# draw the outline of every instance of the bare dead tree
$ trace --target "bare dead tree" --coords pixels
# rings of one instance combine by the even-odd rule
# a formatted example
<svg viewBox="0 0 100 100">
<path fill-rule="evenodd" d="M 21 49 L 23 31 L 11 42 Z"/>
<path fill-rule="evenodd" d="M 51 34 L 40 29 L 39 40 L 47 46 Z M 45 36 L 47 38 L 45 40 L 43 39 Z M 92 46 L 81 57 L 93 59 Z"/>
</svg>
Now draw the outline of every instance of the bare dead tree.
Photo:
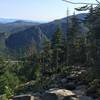
<svg viewBox="0 0 100 100">
<path fill-rule="evenodd" d="M 98 3 L 88 3 L 78 2 L 74 2 L 67 0 L 62 0 L 62 1 L 73 4 L 77 4 L 82 5 L 80 4 L 89 5 L 100 5 L 100 2 L 97 0 L 95 1 Z"/>
<path fill-rule="evenodd" d="M 100 5 L 100 1 L 96 0 L 98 4 L 99 3 Z"/>
</svg>

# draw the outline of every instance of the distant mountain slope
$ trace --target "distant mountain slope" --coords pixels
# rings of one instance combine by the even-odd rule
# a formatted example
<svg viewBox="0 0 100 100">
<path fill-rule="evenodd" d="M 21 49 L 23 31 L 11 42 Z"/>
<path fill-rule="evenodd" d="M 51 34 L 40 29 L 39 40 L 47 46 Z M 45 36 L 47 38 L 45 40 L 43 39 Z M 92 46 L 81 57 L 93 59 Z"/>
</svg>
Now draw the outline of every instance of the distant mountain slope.
<svg viewBox="0 0 100 100">
<path fill-rule="evenodd" d="M 24 20 L 10 19 L 6 19 L 0 18 L 0 33 L 4 33 L 3 32 L 8 34 L 8 36 L 11 34 L 13 34 L 26 29 L 30 27 L 35 25 L 39 25 L 41 23 L 32 21 Z"/>
<path fill-rule="evenodd" d="M 4 18 L 0 18 L 0 23 L 4 24 L 9 23 L 15 22 L 16 20 L 17 19 L 12 19 Z"/>
<path fill-rule="evenodd" d="M 32 21 L 24 20 L 10 19 L 0 18 L 0 55 L 6 55 L 9 53 L 6 54 L 5 52 L 7 51 L 8 53 L 5 42 L 9 36 L 15 33 L 17 33 L 21 31 L 23 31 L 30 28 L 31 27 L 37 25 L 39 25 L 41 23 Z M 11 50 L 10 47 L 9 49 Z"/>
<path fill-rule="evenodd" d="M 39 47 L 44 37 L 50 39 L 51 39 L 53 34 L 54 34 L 55 31 L 59 24 L 61 27 L 61 29 L 63 33 L 66 33 L 67 29 L 66 31 L 67 27 L 67 18 L 63 18 L 63 19 L 56 20 L 52 22 L 44 24 L 36 25 L 38 26 L 33 26 L 24 30 L 23 32 L 23 30 L 19 32 L 16 32 L 16 33 L 9 36 L 6 41 L 6 46 L 11 49 L 14 50 L 15 50 L 26 47 L 32 43 L 34 43 L 32 44 L 36 47 Z M 84 20 L 87 15 L 88 14 L 78 14 L 77 17 L 82 20 Z M 82 33 L 84 34 L 85 29 L 86 31 L 85 27 L 82 26 L 82 23 L 80 26 L 81 31 L 81 35 Z M 70 17 L 72 17 L 71 15 Z"/>
<path fill-rule="evenodd" d="M 12 19 L 4 18 L 0 18 L 0 23 L 2 24 L 13 23 L 19 21 L 25 22 L 28 23 L 33 23 L 36 24 L 34 23 L 38 24 L 39 22 L 34 21 L 30 20 L 26 20 L 16 19 Z"/>
<path fill-rule="evenodd" d="M 27 29 L 18 33 L 13 34 L 10 36 L 9 37 L 6 41 L 7 47 L 9 47 L 13 49 L 19 49 L 23 47 L 25 48 L 26 47 L 32 43 L 36 46 L 38 47 L 39 43 L 40 43 L 42 38 L 45 38 L 45 36 L 38 27 L 34 26 L 34 27 Z"/>
</svg>

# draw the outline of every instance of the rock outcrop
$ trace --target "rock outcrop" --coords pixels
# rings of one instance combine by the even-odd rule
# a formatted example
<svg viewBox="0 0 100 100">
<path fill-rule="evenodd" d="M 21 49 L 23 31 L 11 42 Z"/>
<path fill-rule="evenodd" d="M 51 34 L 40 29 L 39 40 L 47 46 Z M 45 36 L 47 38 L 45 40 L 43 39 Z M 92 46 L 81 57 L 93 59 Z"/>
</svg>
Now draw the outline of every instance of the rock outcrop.
<svg viewBox="0 0 100 100">
<path fill-rule="evenodd" d="M 86 95 L 81 93 L 81 90 L 79 94 L 78 91 L 79 90 L 74 91 L 66 90 L 66 89 L 52 88 L 54 89 L 50 89 L 46 91 L 42 94 L 38 94 L 37 92 L 37 94 L 27 95 L 28 96 L 24 95 L 21 95 L 13 97 L 11 100 L 100 100 L 98 99 L 94 99 L 88 96 L 86 96 Z"/>
<path fill-rule="evenodd" d="M 72 92 L 72 91 L 64 89 L 51 89 L 47 91 L 46 91 L 42 97 L 42 100 L 77 100 L 77 96 L 75 95 L 76 94 Z"/>
</svg>

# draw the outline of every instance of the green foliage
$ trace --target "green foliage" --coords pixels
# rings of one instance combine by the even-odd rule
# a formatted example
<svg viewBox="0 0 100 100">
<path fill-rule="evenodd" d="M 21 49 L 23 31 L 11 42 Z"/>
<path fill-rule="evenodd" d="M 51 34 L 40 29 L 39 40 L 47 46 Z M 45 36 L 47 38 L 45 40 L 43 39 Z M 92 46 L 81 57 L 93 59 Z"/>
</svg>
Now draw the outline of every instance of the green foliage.
<svg viewBox="0 0 100 100">
<path fill-rule="evenodd" d="M 0 76 L 5 73 L 5 72 L 7 69 L 7 67 L 2 58 L 0 58 Z"/>
<path fill-rule="evenodd" d="M 10 97 L 14 95 L 14 93 L 11 88 L 10 88 L 6 86 L 5 87 L 5 97 L 9 100 Z"/>
<path fill-rule="evenodd" d="M 53 56 L 52 61 L 52 65 L 54 68 L 54 70 L 58 69 L 61 64 L 62 60 L 61 57 L 62 59 L 62 52 L 63 54 L 62 45 L 62 37 L 63 35 L 59 27 L 56 31 L 52 40 L 52 49 L 53 51 L 52 56 L 53 54 L 52 58 Z"/>
<path fill-rule="evenodd" d="M 100 78 L 100 66 L 99 68 L 100 64 L 100 47 L 99 49 L 100 45 L 100 33 L 99 35 L 100 29 L 100 8 L 98 8 L 98 7 L 94 9 L 95 8 L 91 7 L 90 11 L 90 15 L 89 13 L 87 20 L 88 18 L 88 26 L 90 30 L 87 38 L 88 42 L 88 56 L 89 62 L 92 66 L 92 71 L 97 78 Z"/>
<path fill-rule="evenodd" d="M 53 68 L 51 68 L 52 60 L 52 53 L 51 42 L 48 40 L 44 40 L 43 45 L 43 49 L 41 53 L 41 60 L 42 72 L 44 73 L 49 71 Z"/>
<path fill-rule="evenodd" d="M 66 42 L 67 46 L 67 51 L 66 49 L 65 54 L 67 54 L 67 65 L 82 64 L 86 63 L 85 62 L 86 56 L 85 52 L 86 54 L 85 48 L 86 50 L 85 45 L 85 37 L 82 37 L 82 34 L 81 34 L 79 30 L 80 30 L 80 25 L 79 20 L 74 14 L 71 20 L 72 21 L 71 24 L 69 23 L 68 22 L 69 26 L 67 36 L 67 44 Z M 80 33 L 81 35 L 79 35 Z"/>
<path fill-rule="evenodd" d="M 41 74 L 40 71 L 41 71 L 40 66 L 41 65 L 37 64 L 34 66 L 33 73 L 33 74 L 36 80 L 39 80 Z"/>
<path fill-rule="evenodd" d="M 1 94 L 5 94 L 7 91 L 6 92 L 7 88 L 6 88 L 7 86 L 10 90 L 11 88 L 12 93 L 13 92 L 15 87 L 18 85 L 19 85 L 19 80 L 17 76 L 11 73 L 7 72 L 5 74 L 0 77 L 0 92 Z"/>
<path fill-rule="evenodd" d="M 8 61 L 4 61 L 4 60 L 2 57 L 0 60 L 0 94 L 5 94 L 5 98 L 7 98 L 4 100 L 8 100 L 6 99 L 8 98 L 12 95 L 13 95 L 15 87 L 20 84 L 20 81 L 18 77 L 14 71 L 13 72 L 12 64 Z"/>
<path fill-rule="evenodd" d="M 87 95 L 90 95 L 94 97 L 100 97 L 100 79 L 96 79 L 92 80 L 89 84 L 89 88 L 87 90 Z"/>
</svg>

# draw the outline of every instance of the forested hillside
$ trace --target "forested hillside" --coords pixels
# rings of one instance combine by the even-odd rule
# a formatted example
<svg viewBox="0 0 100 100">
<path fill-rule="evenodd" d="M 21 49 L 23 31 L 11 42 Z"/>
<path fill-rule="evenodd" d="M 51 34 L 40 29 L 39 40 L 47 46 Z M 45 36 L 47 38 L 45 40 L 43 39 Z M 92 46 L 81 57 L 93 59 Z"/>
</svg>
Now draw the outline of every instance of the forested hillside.
<svg viewBox="0 0 100 100">
<path fill-rule="evenodd" d="M 62 33 L 65 35 L 67 31 L 67 17 L 65 18 L 57 20 L 51 22 L 38 25 L 32 26 L 33 27 L 28 27 L 24 30 L 14 33 L 12 31 L 13 35 L 12 33 L 5 41 L 5 44 L 9 51 L 11 52 L 15 52 L 19 54 L 22 53 L 24 56 L 24 52 L 28 51 L 28 50 L 31 46 L 32 45 L 33 45 L 34 50 L 35 48 L 39 50 L 41 49 L 42 43 L 44 40 L 46 38 L 50 40 L 52 40 L 53 35 L 57 28 L 58 27 L 60 26 Z M 76 15 L 76 16 L 80 21 L 80 29 L 79 27 L 80 32 L 79 35 L 84 35 L 85 31 L 87 31 L 87 29 L 83 24 L 83 22 L 85 18 L 88 15 L 86 13 L 80 14 Z M 71 17 L 73 16 L 70 16 L 68 17 L 70 21 L 71 23 Z"/>
</svg>

